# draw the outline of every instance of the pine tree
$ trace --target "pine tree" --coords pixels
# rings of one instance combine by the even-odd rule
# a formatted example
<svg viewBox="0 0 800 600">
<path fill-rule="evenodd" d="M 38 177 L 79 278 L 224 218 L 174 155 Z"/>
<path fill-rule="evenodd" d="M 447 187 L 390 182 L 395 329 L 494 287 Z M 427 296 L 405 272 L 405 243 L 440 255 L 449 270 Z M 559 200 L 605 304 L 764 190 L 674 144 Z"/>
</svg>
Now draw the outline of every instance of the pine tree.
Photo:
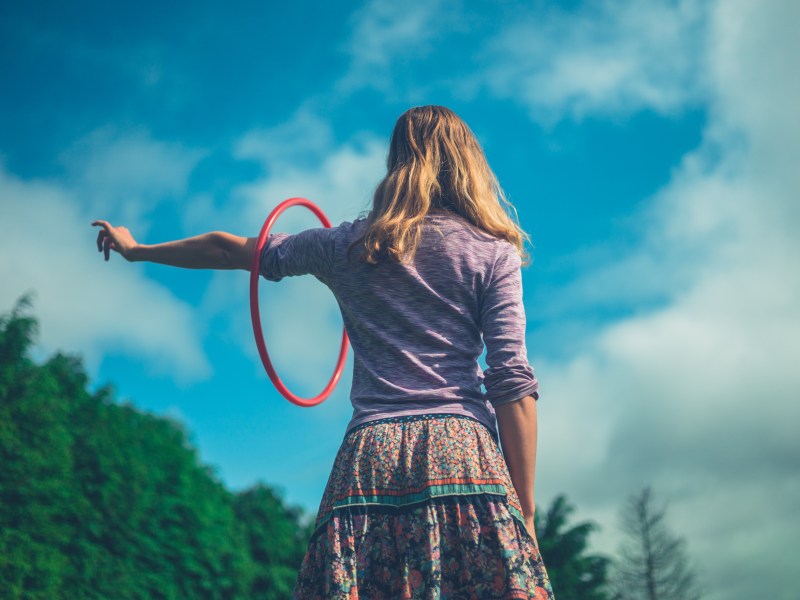
<svg viewBox="0 0 800 600">
<path fill-rule="evenodd" d="M 666 510 L 662 507 L 656 507 L 651 488 L 646 486 L 641 492 L 630 497 L 621 515 L 622 528 L 625 538 L 620 547 L 619 556 L 612 571 L 612 585 L 614 592 L 613 600 L 699 600 L 701 596 L 696 581 L 696 577 L 687 557 L 685 540 L 671 533 L 666 524 Z"/>
</svg>

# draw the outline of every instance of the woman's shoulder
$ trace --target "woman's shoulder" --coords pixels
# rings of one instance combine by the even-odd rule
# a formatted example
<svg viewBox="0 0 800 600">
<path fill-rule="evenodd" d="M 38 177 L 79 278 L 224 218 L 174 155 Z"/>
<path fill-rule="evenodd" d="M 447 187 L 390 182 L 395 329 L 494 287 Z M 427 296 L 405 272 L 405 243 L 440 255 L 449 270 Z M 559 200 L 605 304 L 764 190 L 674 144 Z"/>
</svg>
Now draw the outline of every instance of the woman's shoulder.
<svg viewBox="0 0 800 600">
<path fill-rule="evenodd" d="M 345 240 L 357 235 L 363 230 L 366 223 L 366 218 L 360 217 L 350 221 L 344 220 L 337 226 L 335 228 L 339 236 L 340 237 Z"/>
<path fill-rule="evenodd" d="M 453 212 L 433 212 L 425 215 L 423 222 L 423 245 L 418 249 L 424 254 L 426 247 L 438 255 L 443 249 L 447 255 L 460 256 L 474 264 L 492 264 L 505 255 L 518 254 L 516 247 L 504 238 L 499 238 L 479 228 L 463 216 Z M 348 246 L 364 234 L 368 221 L 368 217 L 360 216 L 351 221 L 343 221 L 335 227 L 337 243 Z"/>
<path fill-rule="evenodd" d="M 438 230 L 446 230 L 450 233 L 457 233 L 463 243 L 480 247 L 482 251 L 494 254 L 507 250 L 506 246 L 513 248 L 515 247 L 506 240 L 495 236 L 477 226 L 462 215 L 450 212 L 436 212 L 426 215 L 426 222 Z"/>
</svg>

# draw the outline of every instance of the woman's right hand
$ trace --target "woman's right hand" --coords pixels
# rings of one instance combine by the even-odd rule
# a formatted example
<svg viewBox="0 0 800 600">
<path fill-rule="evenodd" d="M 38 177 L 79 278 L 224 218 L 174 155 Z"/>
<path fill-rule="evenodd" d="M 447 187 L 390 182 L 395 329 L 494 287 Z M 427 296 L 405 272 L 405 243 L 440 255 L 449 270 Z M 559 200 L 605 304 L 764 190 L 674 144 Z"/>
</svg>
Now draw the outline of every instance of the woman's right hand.
<svg viewBox="0 0 800 600">
<path fill-rule="evenodd" d="M 131 252 L 138 244 L 125 226 L 114 227 L 106 221 L 100 220 L 92 222 L 92 225 L 102 227 L 98 233 L 97 242 L 98 252 L 103 252 L 106 261 L 110 260 L 110 250 L 116 251 L 127 260 L 132 261 Z"/>
</svg>

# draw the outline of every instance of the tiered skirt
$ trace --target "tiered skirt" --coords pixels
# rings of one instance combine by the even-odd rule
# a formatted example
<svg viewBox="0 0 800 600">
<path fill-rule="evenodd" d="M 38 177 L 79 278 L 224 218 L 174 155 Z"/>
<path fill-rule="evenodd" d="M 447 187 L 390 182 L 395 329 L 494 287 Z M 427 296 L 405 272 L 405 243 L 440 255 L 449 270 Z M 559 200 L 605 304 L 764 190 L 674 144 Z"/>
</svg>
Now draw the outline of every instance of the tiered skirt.
<svg viewBox="0 0 800 600">
<path fill-rule="evenodd" d="M 539 549 L 526 529 L 520 503 L 498 445 L 487 426 L 468 416 L 438 414 L 382 419 L 360 425 L 348 432 L 338 452 L 317 515 L 314 532 L 297 579 L 293 597 L 299 600 L 382 599 L 424 599 L 429 600 L 554 599 Z"/>
</svg>

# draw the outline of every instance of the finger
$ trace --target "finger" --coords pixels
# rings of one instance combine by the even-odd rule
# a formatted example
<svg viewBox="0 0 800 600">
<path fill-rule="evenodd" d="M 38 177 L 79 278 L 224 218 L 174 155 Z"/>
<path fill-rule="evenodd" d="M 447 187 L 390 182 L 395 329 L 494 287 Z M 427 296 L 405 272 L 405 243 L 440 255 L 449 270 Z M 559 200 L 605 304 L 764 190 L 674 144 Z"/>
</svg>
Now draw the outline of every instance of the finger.
<svg viewBox="0 0 800 600">
<path fill-rule="evenodd" d="M 106 237 L 104 241 L 103 246 L 105 261 L 109 261 L 110 257 L 110 250 L 112 243 L 112 241 L 110 237 Z"/>
<path fill-rule="evenodd" d="M 99 253 L 102 249 L 106 236 L 110 235 L 112 228 L 111 224 L 104 220 L 96 220 L 92 222 L 92 226 L 100 226 L 102 229 L 98 233 L 97 243 Z"/>
<path fill-rule="evenodd" d="M 104 240 L 107 236 L 107 232 L 103 229 L 98 230 L 97 242 L 97 246 L 98 252 L 101 252 L 102 250 Z"/>
</svg>

